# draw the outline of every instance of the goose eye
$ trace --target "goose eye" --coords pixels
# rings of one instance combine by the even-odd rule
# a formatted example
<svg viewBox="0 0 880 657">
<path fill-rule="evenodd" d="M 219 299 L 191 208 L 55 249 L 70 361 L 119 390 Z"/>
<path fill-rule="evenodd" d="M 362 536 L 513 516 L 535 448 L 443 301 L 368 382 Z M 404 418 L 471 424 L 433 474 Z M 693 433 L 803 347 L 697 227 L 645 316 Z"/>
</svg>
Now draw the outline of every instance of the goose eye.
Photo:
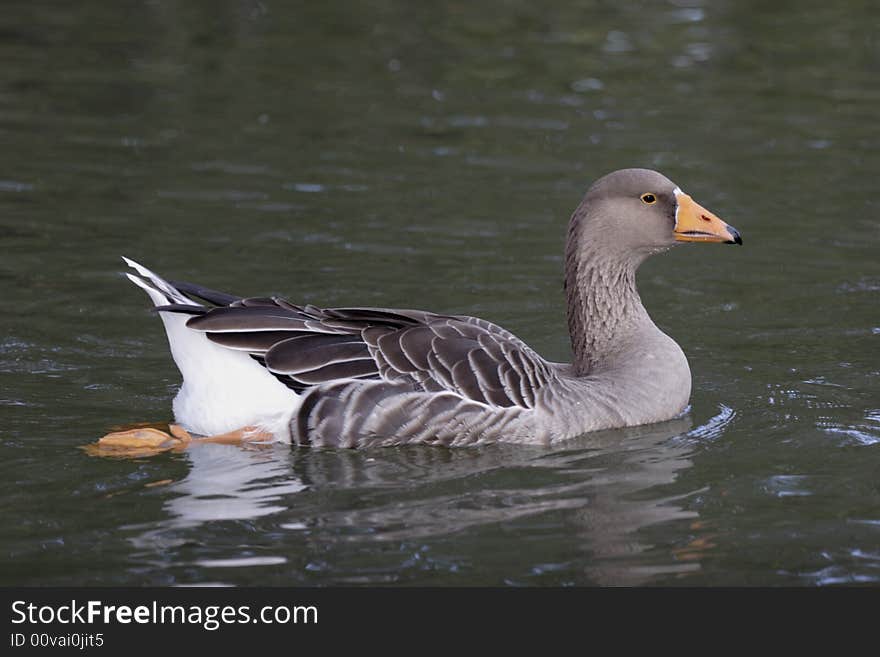
<svg viewBox="0 0 880 657">
<path fill-rule="evenodd" d="M 640 196 L 642 201 L 646 204 L 654 204 L 656 201 L 656 196 L 650 193 L 646 193 Z"/>
</svg>

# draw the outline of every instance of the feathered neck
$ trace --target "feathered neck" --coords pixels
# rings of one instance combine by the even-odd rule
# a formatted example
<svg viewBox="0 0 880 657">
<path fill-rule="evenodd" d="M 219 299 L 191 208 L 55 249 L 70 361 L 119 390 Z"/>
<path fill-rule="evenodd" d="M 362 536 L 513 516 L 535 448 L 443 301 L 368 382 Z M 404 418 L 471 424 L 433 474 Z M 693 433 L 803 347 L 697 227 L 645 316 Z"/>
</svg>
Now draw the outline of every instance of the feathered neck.
<svg viewBox="0 0 880 657">
<path fill-rule="evenodd" d="M 646 322 L 654 326 L 643 306 L 636 287 L 635 275 L 642 258 L 622 256 L 613 249 L 603 247 L 601 235 L 591 236 L 582 214 L 576 213 L 570 223 L 565 258 L 565 284 L 568 323 L 574 356 L 573 363 L 576 375 L 584 376 L 597 371 L 615 354 L 620 351 L 634 334 L 644 328 Z"/>
</svg>

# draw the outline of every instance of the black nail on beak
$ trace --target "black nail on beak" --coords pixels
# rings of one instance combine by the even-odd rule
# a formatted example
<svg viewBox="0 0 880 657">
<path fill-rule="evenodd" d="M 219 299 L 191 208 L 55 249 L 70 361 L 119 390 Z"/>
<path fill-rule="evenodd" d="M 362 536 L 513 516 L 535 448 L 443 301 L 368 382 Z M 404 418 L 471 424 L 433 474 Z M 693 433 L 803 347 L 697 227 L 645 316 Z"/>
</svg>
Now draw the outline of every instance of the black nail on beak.
<svg viewBox="0 0 880 657">
<path fill-rule="evenodd" d="M 734 239 L 726 241 L 727 244 L 736 244 L 741 245 L 743 244 L 741 235 L 740 235 L 739 231 L 731 226 L 727 227 Z"/>
</svg>

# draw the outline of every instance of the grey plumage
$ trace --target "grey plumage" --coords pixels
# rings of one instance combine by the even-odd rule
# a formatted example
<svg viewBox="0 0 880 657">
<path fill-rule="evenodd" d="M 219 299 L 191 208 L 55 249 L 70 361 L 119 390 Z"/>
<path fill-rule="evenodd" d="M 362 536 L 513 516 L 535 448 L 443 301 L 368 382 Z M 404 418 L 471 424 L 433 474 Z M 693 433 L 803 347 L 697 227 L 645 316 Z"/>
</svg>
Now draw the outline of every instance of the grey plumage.
<svg viewBox="0 0 880 657">
<path fill-rule="evenodd" d="M 306 395 L 294 423 L 296 439 L 305 444 L 358 444 L 363 441 L 440 442 L 447 444 L 476 439 L 436 430 L 439 419 L 445 427 L 486 427 L 535 406 L 537 390 L 555 378 L 553 368 L 515 336 L 493 324 L 473 317 L 443 315 L 413 310 L 366 308 L 323 308 L 296 305 L 280 298 L 242 298 L 227 296 L 236 300 L 227 305 L 208 308 L 202 305 L 190 308 L 194 315 L 186 324 L 191 329 L 204 332 L 211 342 L 248 353 L 292 389 Z M 486 414 L 486 422 L 465 422 Z M 409 426 L 412 440 L 400 440 Z M 195 286 L 183 284 L 180 288 L 204 290 Z M 374 416 L 381 407 L 381 422 Z"/>
<path fill-rule="evenodd" d="M 209 341 L 236 354 L 228 363 L 250 377 L 248 367 L 256 373 L 251 385 L 280 397 L 267 406 L 273 412 L 286 403 L 287 390 L 269 378 L 270 386 L 263 386 L 264 373 L 239 352 L 243 352 L 301 397 L 291 397 L 290 411 L 284 417 L 291 439 L 298 444 L 349 447 L 417 443 L 459 445 L 498 441 L 546 444 L 590 431 L 666 420 L 681 412 L 689 399 L 691 380 L 687 361 L 678 345 L 655 326 L 641 303 L 635 284 L 635 272 L 644 259 L 694 236 L 679 212 L 681 198 L 700 227 L 699 240 L 742 243 L 738 233 L 695 203 L 666 178 L 653 171 L 634 169 L 612 173 L 594 183 L 570 219 L 565 255 L 565 288 L 573 363 L 549 363 L 509 331 L 483 319 L 404 309 L 370 308 L 326 308 L 295 304 L 276 296 L 243 298 L 189 283 L 169 283 L 136 263 L 126 260 L 139 273 L 129 278 L 146 290 L 165 317 L 170 342 L 181 312 L 190 316 L 182 330 L 202 332 Z M 189 416 L 207 426 L 200 409 L 215 400 L 207 391 L 202 397 L 187 395 L 183 424 Z M 177 364 L 199 378 L 206 369 L 192 359 L 181 361 Z M 226 358 L 205 350 L 216 361 Z M 221 398 L 230 389 L 220 386 Z"/>
</svg>

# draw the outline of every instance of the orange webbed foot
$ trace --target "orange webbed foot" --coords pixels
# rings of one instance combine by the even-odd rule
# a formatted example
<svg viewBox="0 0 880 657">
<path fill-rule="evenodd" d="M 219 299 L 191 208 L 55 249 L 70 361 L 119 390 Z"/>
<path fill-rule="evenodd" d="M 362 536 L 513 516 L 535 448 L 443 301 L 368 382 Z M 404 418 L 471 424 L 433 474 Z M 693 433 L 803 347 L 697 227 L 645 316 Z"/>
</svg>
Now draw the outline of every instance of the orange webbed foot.
<svg viewBox="0 0 880 657">
<path fill-rule="evenodd" d="M 247 426 L 233 431 L 211 436 L 194 436 L 180 425 L 168 424 L 169 431 L 165 432 L 151 425 L 140 425 L 130 429 L 112 432 L 107 434 L 94 443 L 82 447 L 89 455 L 129 458 L 149 456 L 168 451 L 180 451 L 196 443 L 237 444 L 257 444 L 273 440 L 273 435 L 257 427 Z"/>
</svg>

